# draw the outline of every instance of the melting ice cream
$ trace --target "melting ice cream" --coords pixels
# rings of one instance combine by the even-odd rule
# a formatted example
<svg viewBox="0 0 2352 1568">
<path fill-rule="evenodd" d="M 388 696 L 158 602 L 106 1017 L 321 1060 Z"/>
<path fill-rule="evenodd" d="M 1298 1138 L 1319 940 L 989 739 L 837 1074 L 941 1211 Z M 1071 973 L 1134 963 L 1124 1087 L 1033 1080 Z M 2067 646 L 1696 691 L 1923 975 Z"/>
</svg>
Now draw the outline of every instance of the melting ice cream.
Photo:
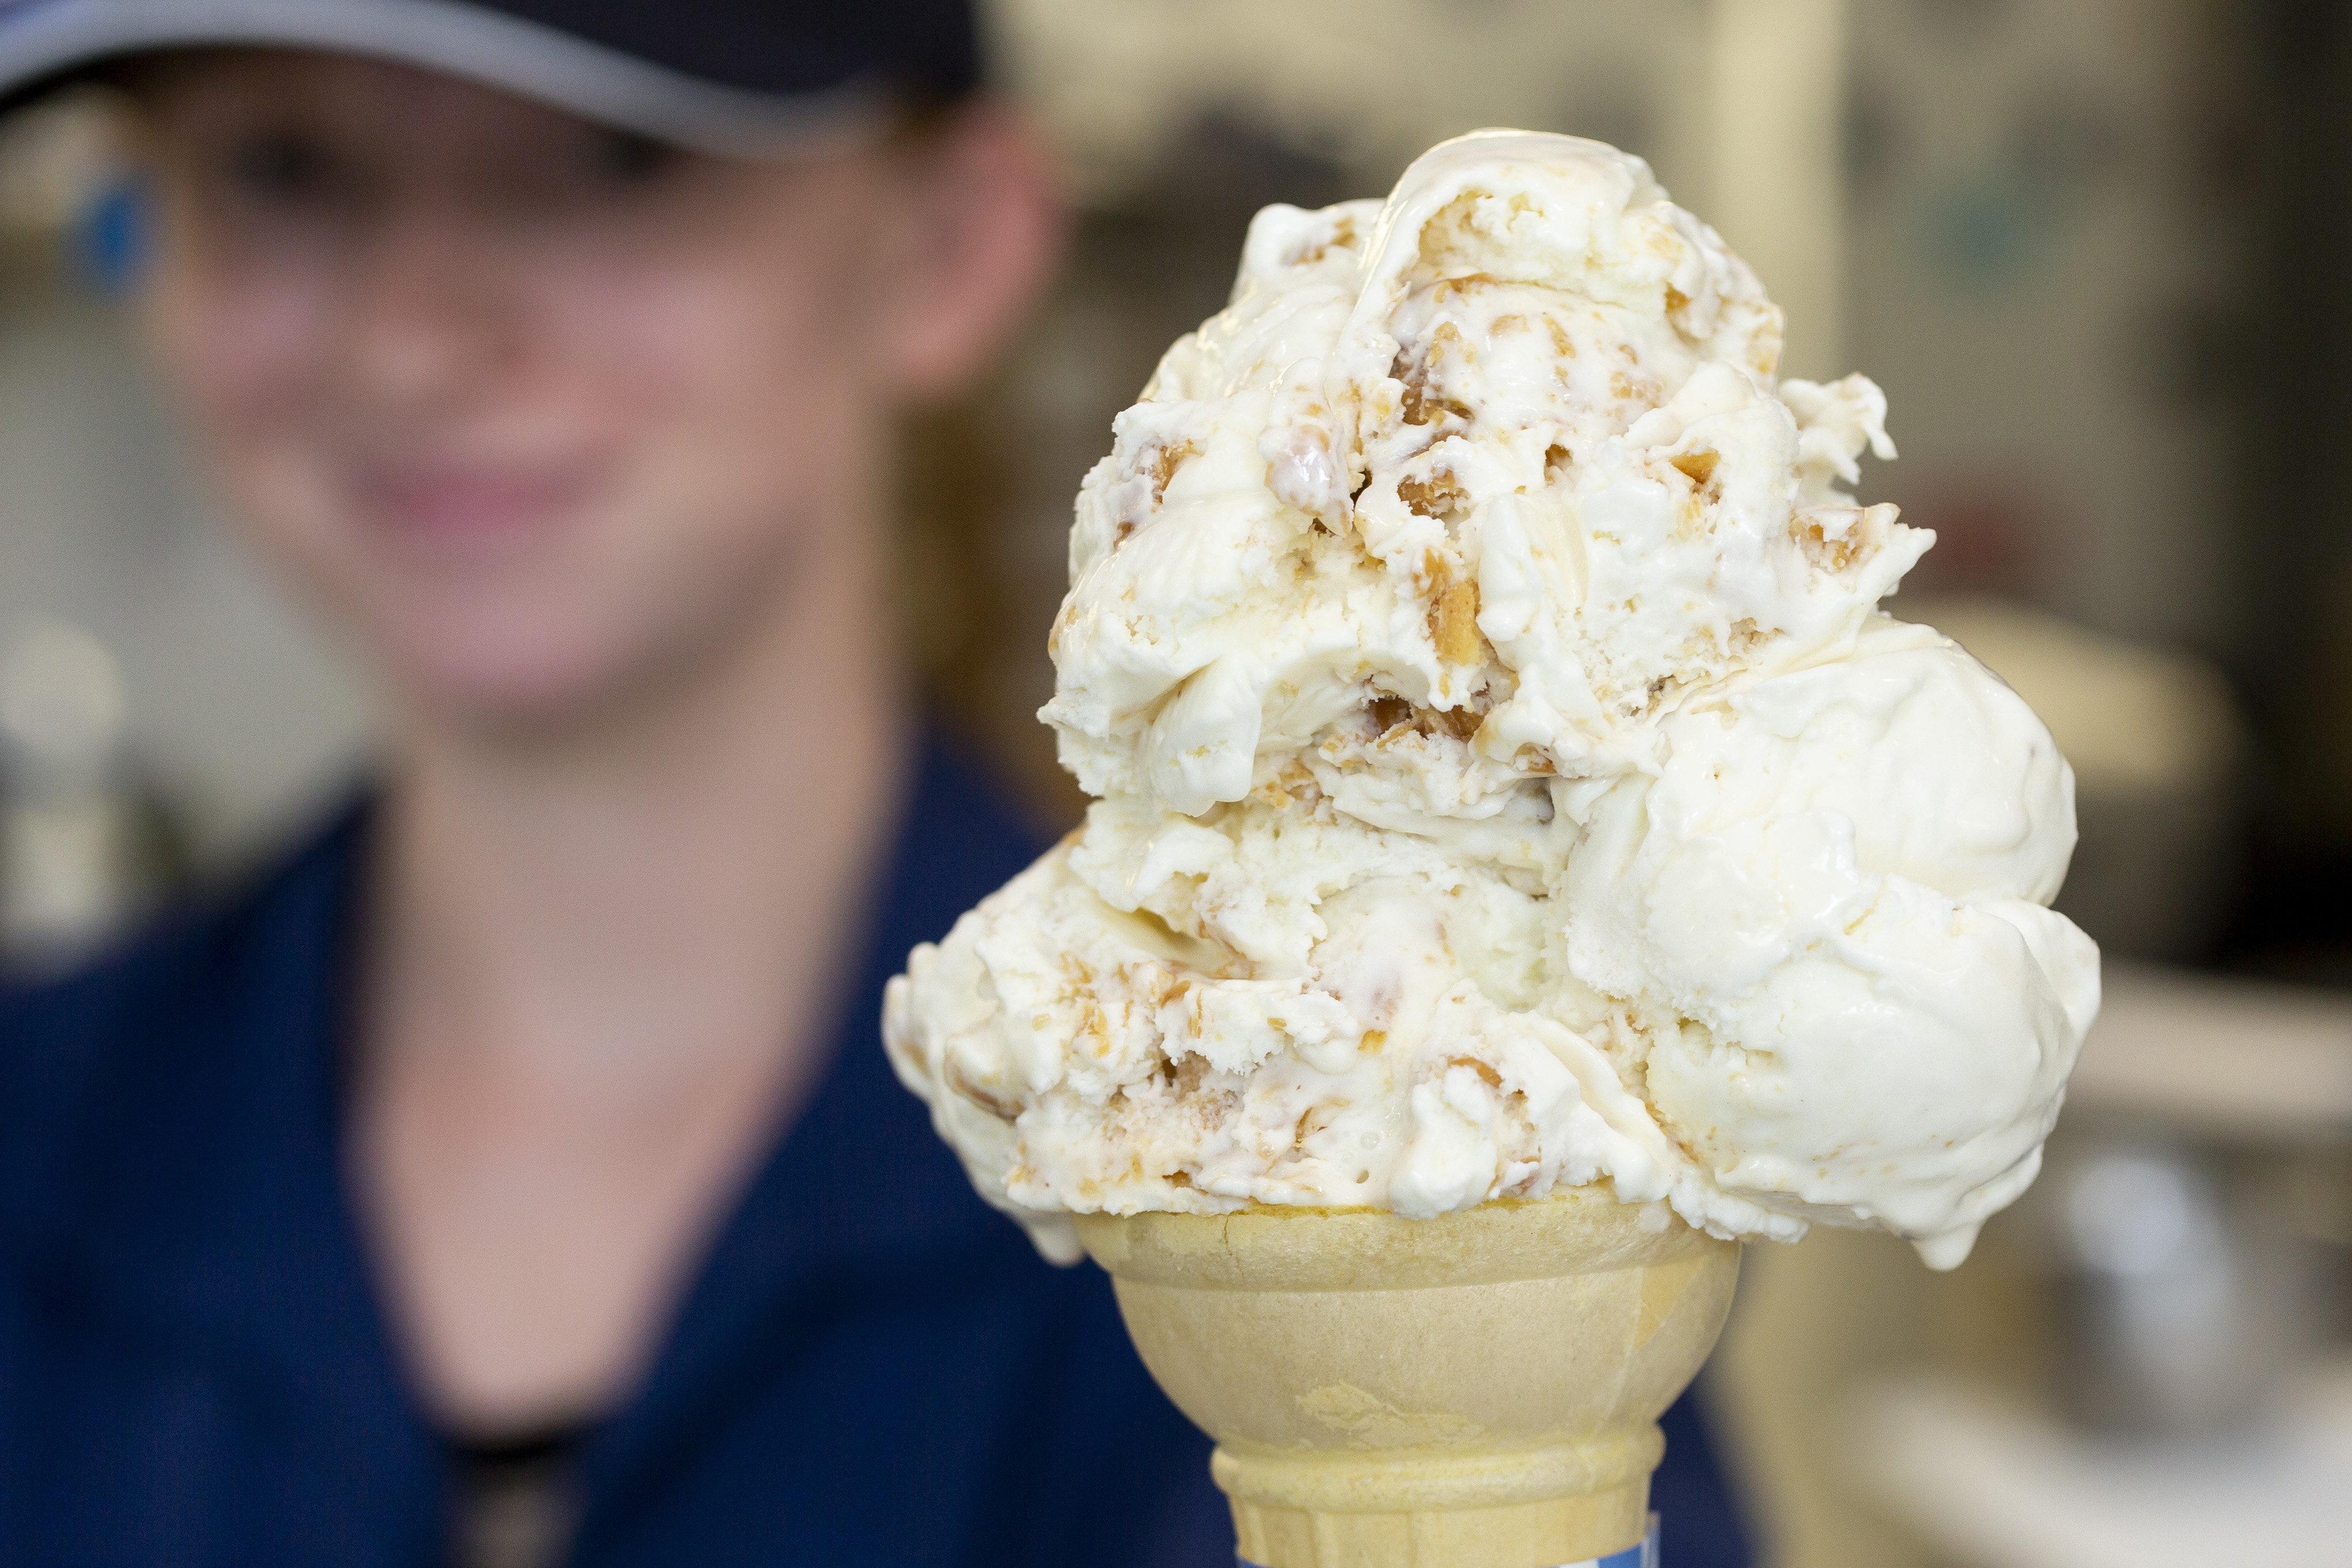
<svg viewBox="0 0 2352 1568">
<path fill-rule="evenodd" d="M 1864 451 L 1893 457 L 1873 382 L 1776 381 L 1781 319 L 1751 271 L 1628 154 L 1572 138 L 1486 131 L 1442 145 L 1413 164 L 1387 202 L 1264 210 L 1252 225 L 1229 307 L 1173 346 L 1079 493 L 1046 721 L 1093 805 L 1082 828 L 912 958 L 886 1000 L 887 1049 L 983 1193 L 1066 1259 L 1069 1212 L 1375 1206 L 1416 1218 L 1596 1182 L 1720 1235 L 1795 1238 L 1810 1220 L 1890 1228 L 1947 1267 L 2031 1180 L 2098 992 L 2095 947 L 2050 909 L 2074 841 L 2071 772 L 2032 712 L 1960 647 L 1876 609 L 1933 539 L 1847 494 Z"/>
</svg>

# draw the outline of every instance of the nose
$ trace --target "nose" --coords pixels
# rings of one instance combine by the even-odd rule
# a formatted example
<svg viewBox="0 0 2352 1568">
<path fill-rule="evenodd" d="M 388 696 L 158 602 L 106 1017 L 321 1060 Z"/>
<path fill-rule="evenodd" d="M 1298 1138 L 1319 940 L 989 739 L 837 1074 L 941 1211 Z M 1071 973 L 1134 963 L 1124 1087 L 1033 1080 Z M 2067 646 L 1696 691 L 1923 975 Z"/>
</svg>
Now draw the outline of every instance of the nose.
<svg viewBox="0 0 2352 1568">
<path fill-rule="evenodd" d="M 363 403 L 388 416 L 428 414 L 459 406 L 515 359 L 518 344 L 513 314 L 508 308 L 495 236 L 460 210 L 415 203 L 389 207 L 354 242 L 342 333 L 344 374 Z"/>
</svg>

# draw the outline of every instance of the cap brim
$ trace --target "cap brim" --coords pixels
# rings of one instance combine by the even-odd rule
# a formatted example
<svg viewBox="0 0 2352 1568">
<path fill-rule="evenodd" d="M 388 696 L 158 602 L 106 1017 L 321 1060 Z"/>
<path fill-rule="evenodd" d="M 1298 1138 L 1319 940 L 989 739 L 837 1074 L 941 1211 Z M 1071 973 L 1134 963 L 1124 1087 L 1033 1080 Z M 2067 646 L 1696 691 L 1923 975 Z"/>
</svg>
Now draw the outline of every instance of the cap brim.
<svg viewBox="0 0 2352 1568">
<path fill-rule="evenodd" d="M 0 0 L 0 107 L 73 72 L 112 59 L 160 50 L 215 46 L 284 47 L 353 54 L 421 67 L 488 85 L 674 143 L 730 156 L 774 158 L 866 139 L 888 122 L 892 97 L 881 82 L 859 78 L 817 91 L 770 95 L 707 82 L 558 30 L 452 0 Z"/>
</svg>

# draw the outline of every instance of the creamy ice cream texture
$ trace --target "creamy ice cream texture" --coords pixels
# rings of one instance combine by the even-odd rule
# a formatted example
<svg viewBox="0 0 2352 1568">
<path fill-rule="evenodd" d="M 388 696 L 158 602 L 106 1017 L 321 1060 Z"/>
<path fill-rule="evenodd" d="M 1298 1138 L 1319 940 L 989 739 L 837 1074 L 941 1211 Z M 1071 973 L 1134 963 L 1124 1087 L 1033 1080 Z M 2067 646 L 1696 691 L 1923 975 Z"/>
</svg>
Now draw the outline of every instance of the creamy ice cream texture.
<svg viewBox="0 0 2352 1568">
<path fill-rule="evenodd" d="M 1083 827 L 911 959 L 886 998 L 887 1049 L 983 1193 L 1066 1260 L 1070 1212 L 1371 1207 L 1419 1218 L 1597 1182 L 1724 1237 L 1797 1238 L 1811 1220 L 1892 1229 L 1947 1267 L 2031 1180 L 2099 991 L 2094 944 L 2050 909 L 2074 841 L 2072 775 L 2034 714 L 1959 646 L 1876 609 L 1933 539 L 1845 493 L 1864 450 L 1893 457 L 1873 382 L 1775 381 L 1781 320 L 1753 273 L 1626 153 L 1579 139 L 1489 131 L 1440 145 L 1412 165 L 1387 202 L 1264 210 L 1252 224 L 1229 308 L 1174 345 L 1079 492 L 1046 720 L 1093 804 Z"/>
</svg>

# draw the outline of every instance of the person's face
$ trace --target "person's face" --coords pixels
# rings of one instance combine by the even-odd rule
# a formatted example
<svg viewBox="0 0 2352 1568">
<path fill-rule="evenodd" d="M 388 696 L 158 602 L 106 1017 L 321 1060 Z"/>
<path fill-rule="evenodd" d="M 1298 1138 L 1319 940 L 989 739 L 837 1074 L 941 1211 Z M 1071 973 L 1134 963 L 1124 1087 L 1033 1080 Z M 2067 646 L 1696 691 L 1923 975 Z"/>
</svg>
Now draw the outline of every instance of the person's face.
<svg viewBox="0 0 2352 1568">
<path fill-rule="evenodd" d="M 535 722 L 611 697 L 780 608 L 826 528 L 869 526 L 872 450 L 891 407 L 962 376 L 1019 308 L 1028 276 L 983 288 L 990 254 L 965 255 L 964 214 L 899 152 L 871 147 L 759 164 L 673 152 L 502 94 L 405 68 L 324 56 L 255 53 L 173 61 L 144 86 L 161 214 L 149 305 L 163 359 L 235 502 L 262 542 L 352 627 L 409 699 L 472 720 Z M 1040 237 L 1027 272 L 1042 273 L 1048 244 Z"/>
</svg>

